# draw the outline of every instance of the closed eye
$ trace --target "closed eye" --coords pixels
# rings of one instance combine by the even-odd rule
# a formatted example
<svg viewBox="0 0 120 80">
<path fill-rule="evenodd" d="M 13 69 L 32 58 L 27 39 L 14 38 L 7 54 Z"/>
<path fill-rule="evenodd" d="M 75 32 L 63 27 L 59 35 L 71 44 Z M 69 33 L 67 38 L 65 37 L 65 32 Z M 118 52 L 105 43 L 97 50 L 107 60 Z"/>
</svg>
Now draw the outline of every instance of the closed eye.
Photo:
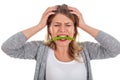
<svg viewBox="0 0 120 80">
<path fill-rule="evenodd" d="M 65 26 L 70 27 L 72 25 L 67 25 Z"/>
<path fill-rule="evenodd" d="M 61 25 L 54 25 L 55 27 L 59 27 Z"/>
</svg>

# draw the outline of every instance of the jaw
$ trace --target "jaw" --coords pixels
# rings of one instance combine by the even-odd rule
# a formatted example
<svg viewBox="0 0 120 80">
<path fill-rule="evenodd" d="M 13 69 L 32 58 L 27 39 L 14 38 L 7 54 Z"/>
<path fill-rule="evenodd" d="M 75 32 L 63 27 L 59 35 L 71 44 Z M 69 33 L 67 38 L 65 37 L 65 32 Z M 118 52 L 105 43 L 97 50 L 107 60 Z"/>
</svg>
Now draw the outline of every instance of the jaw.
<svg viewBox="0 0 120 80">
<path fill-rule="evenodd" d="M 61 47 L 68 47 L 71 41 L 69 40 L 57 40 L 59 41 L 55 41 L 56 45 L 56 46 Z"/>
</svg>

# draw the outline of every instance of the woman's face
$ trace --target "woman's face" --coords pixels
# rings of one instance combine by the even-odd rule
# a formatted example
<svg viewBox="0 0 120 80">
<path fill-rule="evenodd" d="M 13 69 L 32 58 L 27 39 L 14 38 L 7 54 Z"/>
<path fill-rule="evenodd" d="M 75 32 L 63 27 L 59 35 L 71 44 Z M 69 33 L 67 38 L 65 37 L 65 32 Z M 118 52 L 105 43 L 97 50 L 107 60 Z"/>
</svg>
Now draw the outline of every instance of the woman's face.
<svg viewBox="0 0 120 80">
<path fill-rule="evenodd" d="M 51 33 L 52 38 L 58 36 L 69 36 L 73 38 L 75 32 L 74 31 L 74 24 L 72 20 L 64 15 L 59 13 L 59 14 L 56 15 L 53 19 L 51 23 L 51 25 L 49 29 L 50 35 Z M 59 41 L 55 41 L 56 45 L 62 47 L 68 46 L 71 41 L 69 40 L 57 40 Z"/>
</svg>

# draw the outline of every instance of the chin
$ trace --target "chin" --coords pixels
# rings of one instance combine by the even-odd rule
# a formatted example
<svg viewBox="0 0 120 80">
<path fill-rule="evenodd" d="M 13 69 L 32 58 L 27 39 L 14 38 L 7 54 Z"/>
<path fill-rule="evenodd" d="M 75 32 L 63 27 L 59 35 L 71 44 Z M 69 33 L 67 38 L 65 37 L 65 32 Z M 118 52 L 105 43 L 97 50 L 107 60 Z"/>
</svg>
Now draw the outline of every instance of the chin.
<svg viewBox="0 0 120 80">
<path fill-rule="evenodd" d="M 56 45 L 62 47 L 68 47 L 71 41 L 65 40 L 67 41 L 56 41 Z"/>
</svg>

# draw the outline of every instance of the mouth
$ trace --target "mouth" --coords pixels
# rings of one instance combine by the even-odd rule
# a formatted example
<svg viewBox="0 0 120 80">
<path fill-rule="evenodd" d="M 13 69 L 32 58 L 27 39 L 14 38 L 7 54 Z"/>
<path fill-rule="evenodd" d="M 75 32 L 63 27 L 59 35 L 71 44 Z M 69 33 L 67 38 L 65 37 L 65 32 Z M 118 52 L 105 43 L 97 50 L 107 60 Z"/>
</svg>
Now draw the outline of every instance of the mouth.
<svg viewBox="0 0 120 80">
<path fill-rule="evenodd" d="M 67 35 L 63 36 L 64 35 L 60 36 L 59 35 L 55 37 L 50 40 L 51 41 L 58 41 L 58 40 L 62 41 L 71 40 L 71 41 L 75 39 L 73 38 L 72 38 Z"/>
</svg>

